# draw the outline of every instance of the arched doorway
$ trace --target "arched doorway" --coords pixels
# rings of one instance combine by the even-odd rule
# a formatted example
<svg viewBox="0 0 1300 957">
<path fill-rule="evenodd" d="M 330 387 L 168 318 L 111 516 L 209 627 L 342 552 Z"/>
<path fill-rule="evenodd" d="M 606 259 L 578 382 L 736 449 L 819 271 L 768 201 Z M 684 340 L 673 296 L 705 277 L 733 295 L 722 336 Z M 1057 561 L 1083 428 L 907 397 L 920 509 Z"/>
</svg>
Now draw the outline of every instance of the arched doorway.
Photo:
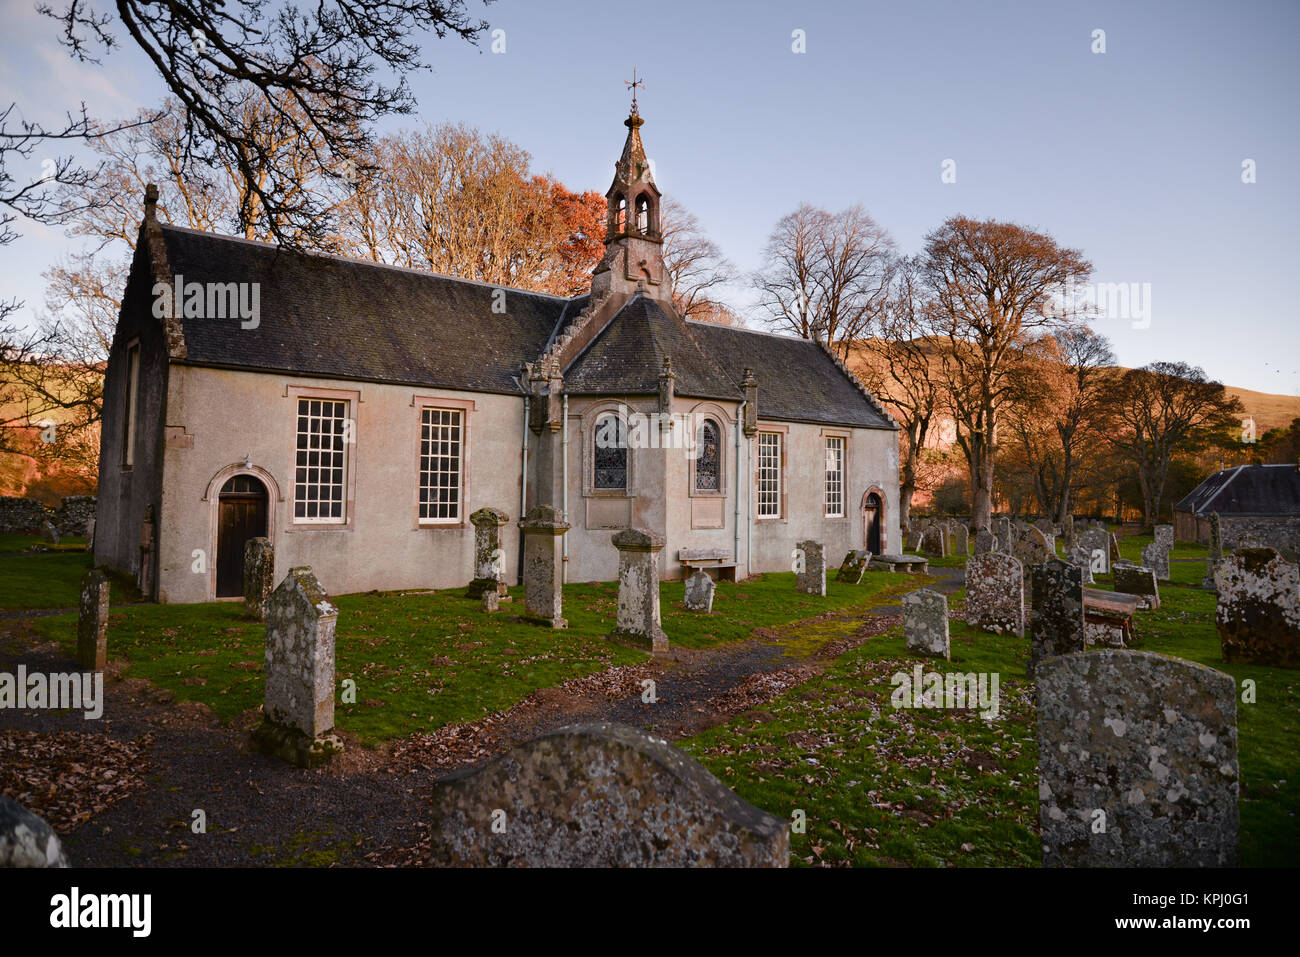
<svg viewBox="0 0 1300 957">
<path fill-rule="evenodd" d="M 875 492 L 869 492 L 864 497 L 862 503 L 863 540 L 864 548 L 873 555 L 882 554 L 882 542 L 883 508 L 881 497 Z"/>
<path fill-rule="evenodd" d="M 219 495 L 217 534 L 216 598 L 237 597 L 243 595 L 243 565 L 245 545 L 250 539 L 267 535 L 268 492 L 266 486 L 254 475 L 240 474 L 232 477 L 221 488 Z"/>
</svg>

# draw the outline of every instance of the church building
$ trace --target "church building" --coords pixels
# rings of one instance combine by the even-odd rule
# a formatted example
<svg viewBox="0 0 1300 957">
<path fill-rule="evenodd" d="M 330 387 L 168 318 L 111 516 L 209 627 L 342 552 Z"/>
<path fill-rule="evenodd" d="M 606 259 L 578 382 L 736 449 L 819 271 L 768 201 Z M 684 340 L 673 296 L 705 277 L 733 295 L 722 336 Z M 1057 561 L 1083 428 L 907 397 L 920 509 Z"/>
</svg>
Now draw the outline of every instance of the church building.
<svg viewBox="0 0 1300 957">
<path fill-rule="evenodd" d="M 634 105 L 608 197 L 605 252 L 585 295 L 566 298 L 164 225 L 156 217 L 157 190 L 151 186 L 106 373 L 94 560 L 138 579 L 146 596 L 164 602 L 200 602 L 241 596 L 244 544 L 261 535 L 273 542 L 277 582 L 294 566 L 309 565 L 330 592 L 457 587 L 474 578 L 474 511 L 490 506 L 510 516 L 502 531 L 508 583 L 521 580 L 520 518 L 535 505 L 551 505 L 570 523 L 563 547 L 566 581 L 614 580 L 619 566 L 612 535 L 633 526 L 662 535 L 660 574 L 666 579 L 683 578 L 682 551 L 710 553 L 738 577 L 789 569 L 797 541 L 820 540 L 834 565 L 851 549 L 899 552 L 897 424 L 821 343 L 683 319 L 672 305 L 659 219 L 661 198 L 641 142 L 642 119 Z"/>
</svg>

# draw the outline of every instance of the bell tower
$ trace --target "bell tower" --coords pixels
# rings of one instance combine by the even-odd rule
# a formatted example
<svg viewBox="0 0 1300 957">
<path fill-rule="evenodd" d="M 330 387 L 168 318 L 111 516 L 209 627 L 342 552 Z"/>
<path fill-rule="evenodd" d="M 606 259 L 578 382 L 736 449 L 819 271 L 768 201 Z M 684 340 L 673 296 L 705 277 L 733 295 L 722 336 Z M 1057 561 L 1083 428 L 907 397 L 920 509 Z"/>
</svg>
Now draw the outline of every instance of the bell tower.
<svg viewBox="0 0 1300 957">
<path fill-rule="evenodd" d="M 634 92 L 630 113 L 624 123 L 628 130 L 621 158 L 616 162 L 614 179 L 607 193 L 606 254 L 593 272 L 592 289 L 593 300 L 608 292 L 627 299 L 639 289 L 656 298 L 667 298 L 663 260 L 663 242 L 660 219 L 661 194 L 653 179 L 641 138 L 640 129 L 644 123 L 637 106 L 636 89 L 643 86 L 634 73 L 634 80 L 628 83 Z"/>
</svg>

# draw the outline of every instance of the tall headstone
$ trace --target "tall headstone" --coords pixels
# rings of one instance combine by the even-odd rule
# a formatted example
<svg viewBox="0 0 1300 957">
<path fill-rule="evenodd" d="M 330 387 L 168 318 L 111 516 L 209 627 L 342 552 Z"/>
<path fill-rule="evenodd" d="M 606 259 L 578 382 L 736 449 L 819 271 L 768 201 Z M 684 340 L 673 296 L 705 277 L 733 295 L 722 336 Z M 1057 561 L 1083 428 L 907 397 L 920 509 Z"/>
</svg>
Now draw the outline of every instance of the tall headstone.
<svg viewBox="0 0 1300 957">
<path fill-rule="evenodd" d="M 902 602 L 905 643 L 907 649 L 923 655 L 950 660 L 950 642 L 947 600 L 944 594 L 928 589 L 922 589 L 905 595 Z"/>
<path fill-rule="evenodd" d="M 1055 555 L 1044 534 L 1037 528 L 1033 526 L 1026 526 L 1020 533 L 1016 541 L 1013 554 L 1025 567 L 1054 559 Z"/>
<path fill-rule="evenodd" d="M 998 633 L 1024 635 L 1023 566 L 1015 557 L 1000 552 L 991 552 L 971 558 L 966 567 L 967 593 L 965 608 L 967 625 Z"/>
<path fill-rule="evenodd" d="M 1068 550 L 1076 545 L 1077 535 L 1073 515 L 1067 515 L 1061 530 L 1063 546 Z"/>
<path fill-rule="evenodd" d="M 274 589 L 274 550 L 271 540 L 265 537 L 254 537 L 245 543 L 243 571 L 244 577 L 244 616 L 257 620 L 264 620 L 265 614 L 264 606 Z"/>
<path fill-rule="evenodd" d="M 988 554 L 996 550 L 996 539 L 991 530 L 985 527 L 980 527 L 976 532 L 974 540 L 974 551 L 973 553 L 976 557 Z"/>
<path fill-rule="evenodd" d="M 475 529 L 474 548 L 474 577 L 467 588 L 467 597 L 480 599 L 486 591 L 493 591 L 500 597 L 508 597 L 505 575 L 504 553 L 501 547 L 501 529 L 509 520 L 507 514 L 499 509 L 484 507 L 471 514 L 469 518 Z"/>
<path fill-rule="evenodd" d="M 1139 598 L 1139 609 L 1159 609 L 1160 601 L 1156 574 L 1153 569 L 1124 562 L 1118 562 L 1113 567 L 1114 590 L 1119 593 L 1134 595 Z"/>
<path fill-rule="evenodd" d="M 562 536 L 571 526 L 562 519 L 558 510 L 550 506 L 534 506 L 520 525 L 524 535 L 524 576 L 526 612 L 530 616 L 544 620 L 555 628 L 566 628 L 567 622 L 562 615 L 563 556 L 562 549 Z"/>
<path fill-rule="evenodd" d="M 58 836 L 48 823 L 22 805 L 8 797 L 0 794 L 0 869 L 21 868 L 65 868 L 69 866 Z"/>
<path fill-rule="evenodd" d="M 837 581 L 852 584 L 860 584 L 871 558 L 871 552 L 855 548 L 847 553 L 844 560 L 837 573 Z"/>
<path fill-rule="evenodd" d="M 1086 585 L 1095 583 L 1092 571 L 1092 556 L 1088 549 L 1078 545 L 1067 550 L 1067 559 L 1069 563 L 1080 568 L 1082 572 L 1082 583 Z"/>
<path fill-rule="evenodd" d="M 313 767 L 326 763 L 344 747 L 334 731 L 335 630 L 338 612 L 310 567 L 294 567 L 266 601 L 265 698 L 262 723 L 252 732 L 254 748 L 303 767 Z"/>
<path fill-rule="evenodd" d="M 1162 544 L 1167 549 L 1171 550 L 1174 546 L 1174 529 L 1173 525 L 1167 524 L 1159 524 L 1154 526 L 1154 542 Z"/>
<path fill-rule="evenodd" d="M 466 770 L 443 777 L 433 785 L 431 818 L 432 866 L 549 867 L 788 867 L 790 823 L 747 804 L 691 757 L 659 737 L 622 725 L 602 722 L 561 728 L 518 745 L 483 768 Z"/>
<path fill-rule="evenodd" d="M 969 531 L 966 525 L 960 522 L 954 521 L 949 523 L 948 529 L 949 535 L 948 539 L 950 553 L 957 556 L 966 557 L 969 553 Z"/>
<path fill-rule="evenodd" d="M 1217 575 L 1218 589 L 1215 620 L 1220 639 L 1223 658 L 1226 663 L 1246 663 L 1300 669 L 1300 566 L 1285 561 L 1276 550 L 1269 548 L 1238 548 L 1221 560 Z"/>
<path fill-rule="evenodd" d="M 926 528 L 922 535 L 920 543 L 920 552 L 930 557 L 944 557 L 947 553 L 945 529 L 935 523 Z"/>
<path fill-rule="evenodd" d="M 104 572 L 93 568 L 82 577 L 78 621 L 78 663 L 84 670 L 103 671 L 106 665 L 106 652 L 110 594 L 110 583 Z"/>
<path fill-rule="evenodd" d="M 827 593 L 824 548 L 820 542 L 809 540 L 797 542 L 796 548 L 802 559 L 795 567 L 803 570 L 796 570 L 796 592 L 824 597 Z"/>
<path fill-rule="evenodd" d="M 1031 567 L 1031 576 L 1030 655 L 1027 670 L 1028 677 L 1033 677 L 1038 663 L 1048 658 L 1083 650 L 1085 645 L 1084 611 L 1081 569 L 1057 559 Z"/>
<path fill-rule="evenodd" d="M 1158 580 L 1170 581 L 1169 548 L 1160 541 L 1156 541 L 1143 547 L 1141 551 L 1142 565 L 1153 570 Z"/>
<path fill-rule="evenodd" d="M 703 568 L 697 568 L 685 582 L 684 597 L 684 607 L 688 610 L 707 614 L 711 612 L 716 586 L 710 575 Z"/>
<path fill-rule="evenodd" d="M 997 544 L 997 550 L 1008 554 L 1012 553 L 1015 543 L 1015 532 L 1010 518 L 1004 515 L 997 518 L 995 529 Z"/>
<path fill-rule="evenodd" d="M 617 621 L 615 630 L 607 637 L 611 640 L 657 653 L 668 651 L 668 640 L 661 627 L 658 567 L 658 555 L 665 543 L 663 537 L 644 529 L 631 528 L 622 530 L 612 537 L 612 544 L 618 549 L 619 559 Z"/>
<path fill-rule="evenodd" d="M 1040 822 L 1044 867 L 1232 867 L 1238 864 L 1238 762 L 1235 684 L 1230 676 L 1202 665 L 1149 652 L 1108 649 L 1041 661 L 1036 679 Z"/>
<path fill-rule="evenodd" d="M 1108 535 L 1103 529 L 1090 528 L 1078 536 L 1078 547 L 1086 549 L 1090 557 L 1091 568 L 1093 575 L 1104 575 L 1109 574 L 1111 565 Z"/>
<path fill-rule="evenodd" d="M 1212 512 L 1208 517 L 1209 531 L 1209 552 L 1203 577 L 1202 587 L 1214 589 L 1215 585 L 1215 575 L 1223 556 L 1223 544 L 1220 518 L 1218 512 Z"/>
</svg>

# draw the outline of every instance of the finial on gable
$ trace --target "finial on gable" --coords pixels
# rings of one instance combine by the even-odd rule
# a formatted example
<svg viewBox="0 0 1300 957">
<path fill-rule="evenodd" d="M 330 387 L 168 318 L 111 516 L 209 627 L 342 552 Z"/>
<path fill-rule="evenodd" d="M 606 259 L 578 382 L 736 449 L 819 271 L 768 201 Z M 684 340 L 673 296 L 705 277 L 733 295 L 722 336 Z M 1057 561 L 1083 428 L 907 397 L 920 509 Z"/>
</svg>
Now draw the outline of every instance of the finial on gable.
<svg viewBox="0 0 1300 957">
<path fill-rule="evenodd" d="M 144 201 L 144 213 L 146 221 L 156 221 L 156 210 L 159 194 L 158 188 L 156 184 L 151 183 L 146 186 Z"/>
</svg>

